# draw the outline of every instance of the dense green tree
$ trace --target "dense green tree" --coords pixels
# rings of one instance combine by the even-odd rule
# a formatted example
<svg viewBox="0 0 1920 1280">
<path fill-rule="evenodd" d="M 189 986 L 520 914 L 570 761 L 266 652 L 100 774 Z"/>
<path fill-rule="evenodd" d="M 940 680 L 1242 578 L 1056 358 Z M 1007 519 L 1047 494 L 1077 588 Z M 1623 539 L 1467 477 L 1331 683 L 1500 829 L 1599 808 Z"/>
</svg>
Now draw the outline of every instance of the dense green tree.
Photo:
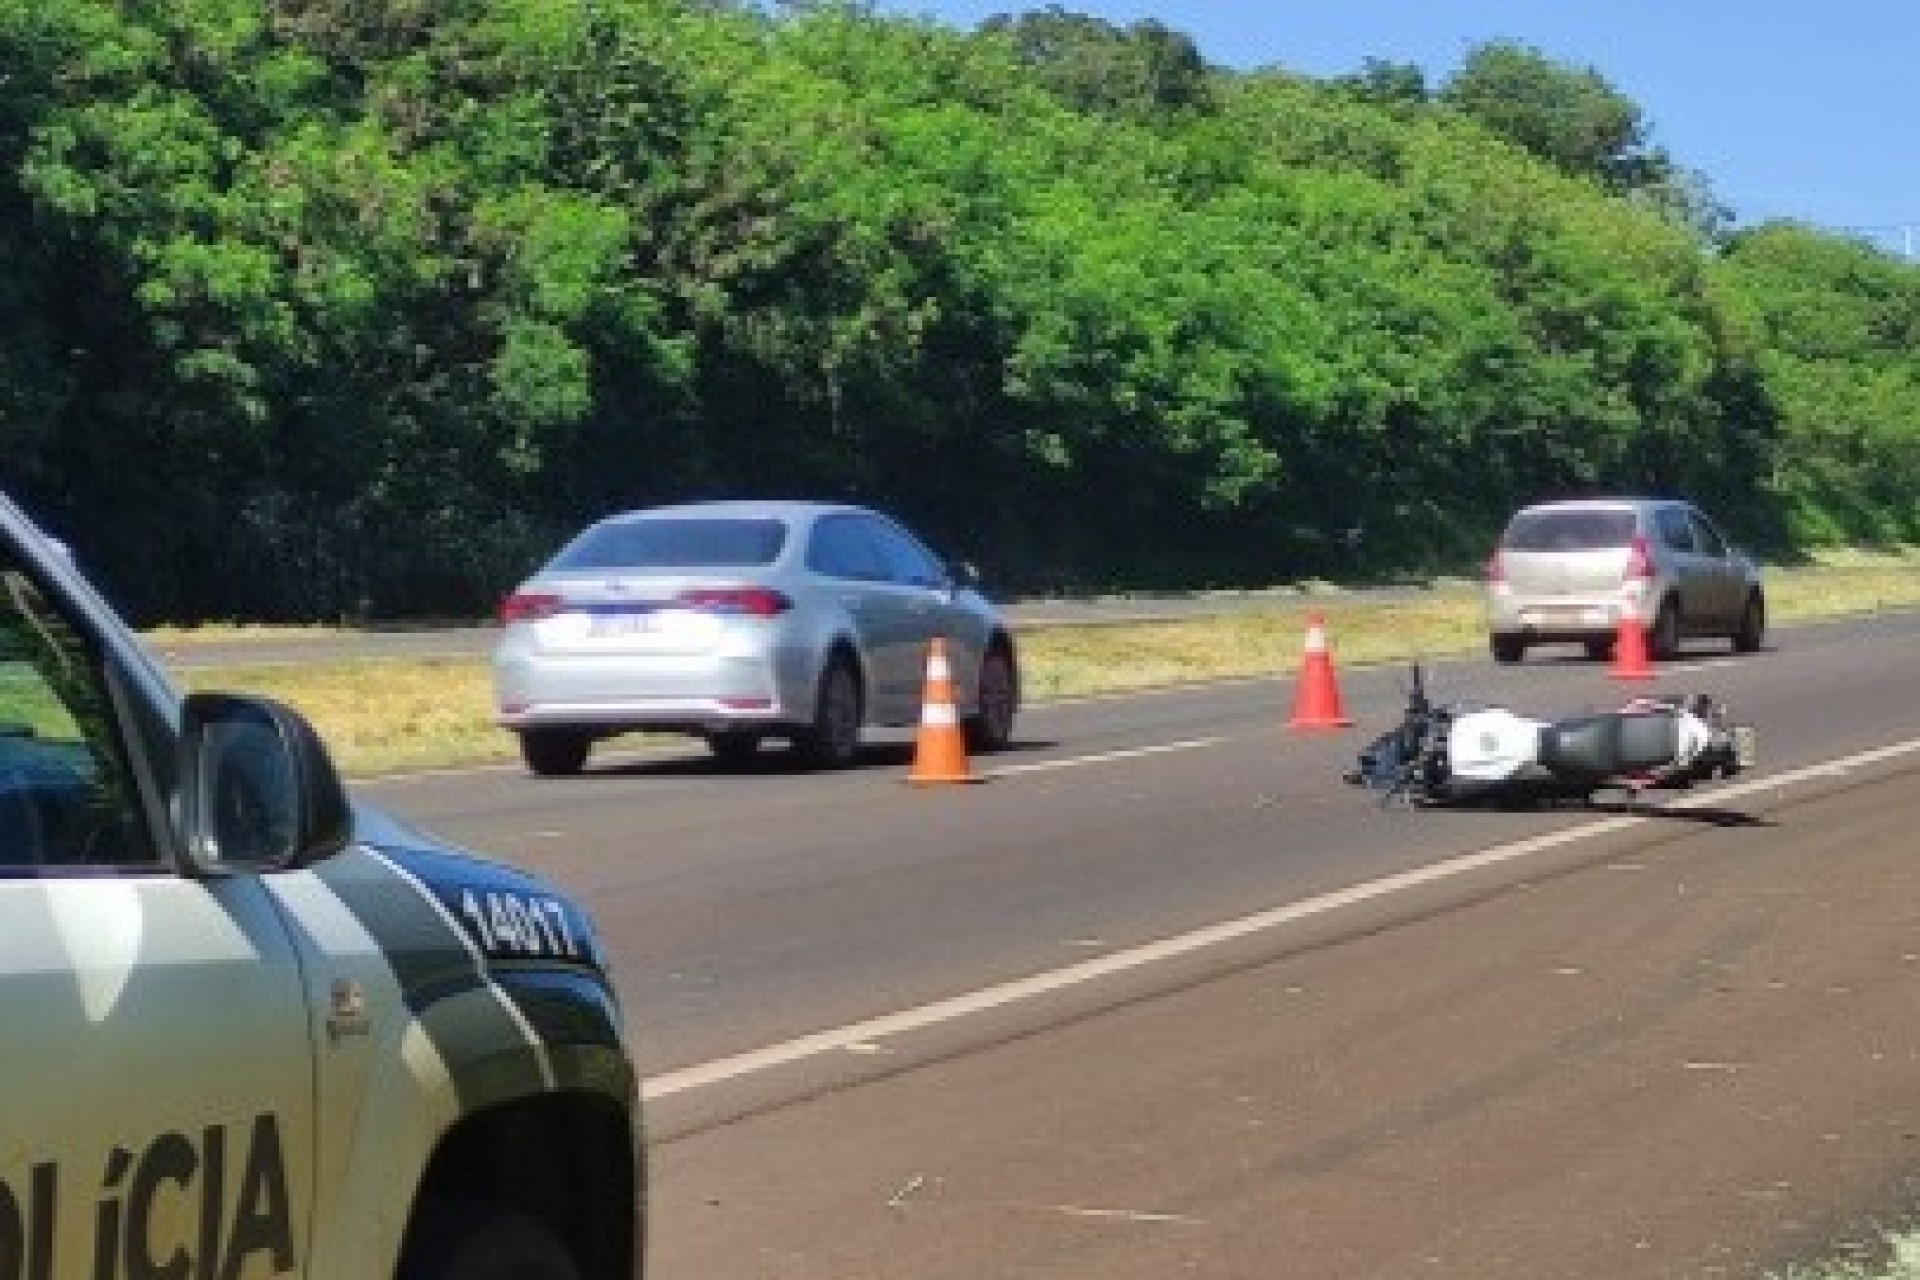
<svg viewBox="0 0 1920 1280">
<path fill-rule="evenodd" d="M 1208 66 L 1191 38 L 1148 18 L 1124 27 L 1050 3 L 1045 9 L 992 17 L 982 29 L 1008 38 L 1022 60 L 1068 105 L 1092 113 L 1148 118 L 1173 112 L 1206 110 L 1214 98 Z"/>
<path fill-rule="evenodd" d="M 1567 66 L 1522 43 L 1498 40 L 1474 48 L 1440 90 L 1439 99 L 1566 173 L 1594 178 L 1618 193 L 1650 185 L 1664 175 L 1670 161 L 1649 145 L 1645 120 L 1639 107 L 1593 69 Z"/>
<path fill-rule="evenodd" d="M 1715 266 L 1715 275 L 1739 300 L 1762 335 L 1756 352 L 1770 398 L 1779 408 L 1784 445 L 1777 457 L 1770 483 L 1790 500 L 1795 535 L 1803 541 L 1913 540 L 1920 535 L 1920 369 L 1920 271 L 1869 247 L 1790 223 L 1774 223 L 1740 234 Z"/>
<path fill-rule="evenodd" d="M 1431 94 L 1425 72 L 1418 65 L 1368 57 L 1357 72 L 1334 78 L 1331 83 L 1361 99 L 1381 105 L 1423 106 L 1430 102 Z"/>
</svg>

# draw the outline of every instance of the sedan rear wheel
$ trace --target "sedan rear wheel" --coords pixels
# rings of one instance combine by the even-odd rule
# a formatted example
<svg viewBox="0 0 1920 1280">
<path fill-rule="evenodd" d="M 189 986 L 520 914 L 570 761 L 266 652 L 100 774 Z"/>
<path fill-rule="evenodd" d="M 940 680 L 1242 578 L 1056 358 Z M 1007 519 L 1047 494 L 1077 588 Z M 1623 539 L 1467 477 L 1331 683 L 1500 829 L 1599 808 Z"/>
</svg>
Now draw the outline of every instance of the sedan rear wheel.
<svg viewBox="0 0 1920 1280">
<path fill-rule="evenodd" d="M 1751 653 L 1760 650 L 1763 641 L 1766 622 L 1764 599 L 1757 591 L 1748 595 L 1739 626 L 1732 638 L 1732 647 L 1735 653 Z"/>
<path fill-rule="evenodd" d="M 863 711 L 861 693 L 856 673 L 846 658 L 840 657 L 831 661 L 820 682 L 814 717 L 810 725 L 795 737 L 794 746 L 804 760 L 816 768 L 839 769 L 851 766 L 858 757 Z"/>
<path fill-rule="evenodd" d="M 1490 636 L 1490 650 L 1496 662 L 1503 664 L 1514 664 L 1523 660 L 1527 646 L 1524 641 L 1517 637 L 1497 634 Z"/>
<path fill-rule="evenodd" d="M 577 775 L 584 766 L 592 744 L 591 736 L 580 731 L 567 729 L 528 729 L 519 731 L 519 740 L 522 757 L 529 770 L 537 776 L 548 777 Z"/>
</svg>

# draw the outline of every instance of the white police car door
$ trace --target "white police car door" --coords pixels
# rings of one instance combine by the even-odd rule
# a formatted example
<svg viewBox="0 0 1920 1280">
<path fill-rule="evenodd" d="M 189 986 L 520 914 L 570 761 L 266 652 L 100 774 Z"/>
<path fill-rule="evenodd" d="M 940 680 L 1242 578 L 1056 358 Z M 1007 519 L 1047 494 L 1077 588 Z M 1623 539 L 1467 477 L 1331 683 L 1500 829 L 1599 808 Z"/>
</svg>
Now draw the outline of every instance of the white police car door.
<svg viewBox="0 0 1920 1280">
<path fill-rule="evenodd" d="M 302 1275 L 311 1184 L 313 1055 L 300 966 L 286 927 L 257 877 L 192 881 L 174 872 L 158 851 L 127 748 L 127 689 L 110 696 L 95 645 L 77 611 L 50 603 L 5 545 L 0 545 L 0 1114 L 0 1279 L 194 1280 Z"/>
</svg>

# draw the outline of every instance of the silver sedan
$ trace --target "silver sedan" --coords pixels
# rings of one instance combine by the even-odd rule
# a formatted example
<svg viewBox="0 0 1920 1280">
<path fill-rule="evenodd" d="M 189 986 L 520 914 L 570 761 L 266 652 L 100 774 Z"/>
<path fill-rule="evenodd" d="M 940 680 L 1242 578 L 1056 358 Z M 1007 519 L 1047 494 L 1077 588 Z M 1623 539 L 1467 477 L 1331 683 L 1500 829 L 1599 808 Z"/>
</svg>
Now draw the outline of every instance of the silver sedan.
<svg viewBox="0 0 1920 1280">
<path fill-rule="evenodd" d="M 865 507 L 805 501 L 728 501 L 661 507 L 615 515 L 585 529 L 502 602 L 494 665 L 497 720 L 518 735 L 524 761 L 536 775 L 577 774 L 596 740 L 635 730 L 702 736 L 722 760 L 745 760 L 768 738 L 784 738 L 811 765 L 843 768 L 857 758 L 863 728 L 914 725 L 922 712 L 927 656 L 934 637 L 944 639 L 969 746 L 986 752 L 1009 745 L 1021 692 L 1012 629 L 979 591 L 971 568 L 946 563 L 893 518 Z"/>
</svg>

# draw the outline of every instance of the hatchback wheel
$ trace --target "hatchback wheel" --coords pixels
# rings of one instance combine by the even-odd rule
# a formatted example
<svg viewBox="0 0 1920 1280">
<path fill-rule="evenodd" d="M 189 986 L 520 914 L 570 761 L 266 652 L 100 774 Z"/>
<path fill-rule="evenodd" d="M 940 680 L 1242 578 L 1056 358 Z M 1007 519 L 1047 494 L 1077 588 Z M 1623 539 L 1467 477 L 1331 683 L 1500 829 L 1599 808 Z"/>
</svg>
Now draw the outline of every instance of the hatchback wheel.
<svg viewBox="0 0 1920 1280">
<path fill-rule="evenodd" d="M 521 754 L 528 769 L 537 776 L 549 777 L 576 775 L 583 769 L 593 741 L 588 734 L 576 730 L 558 729 L 528 729 L 518 732 Z"/>
<path fill-rule="evenodd" d="M 863 711 L 858 679 L 850 663 L 843 657 L 832 660 L 822 677 L 817 695 L 814 717 L 809 726 L 796 736 L 794 744 L 801 757 L 813 767 L 835 769 L 850 767 L 857 759 Z"/>
<path fill-rule="evenodd" d="M 1762 645 L 1766 621 L 1764 599 L 1757 591 L 1748 595 L 1739 626 L 1732 638 L 1732 647 L 1735 653 L 1750 653 L 1758 651 Z"/>
<path fill-rule="evenodd" d="M 977 711 L 967 721 L 965 727 L 968 748 L 979 752 L 1002 751 L 1012 744 L 1018 697 L 1016 676 L 1011 656 L 1005 649 L 995 648 L 987 651 L 983 658 L 978 679 Z"/>
<path fill-rule="evenodd" d="M 1584 645 L 1586 655 L 1590 660 L 1598 662 L 1610 660 L 1613 656 L 1617 642 L 1611 638 L 1606 639 L 1594 639 L 1586 641 Z"/>
<path fill-rule="evenodd" d="M 730 765 L 742 765 L 751 761 L 757 756 L 760 745 L 760 735 L 749 731 L 735 730 L 712 732 L 706 736 L 706 742 L 713 756 L 722 763 Z"/>
<path fill-rule="evenodd" d="M 1514 664 L 1523 660 L 1527 646 L 1524 641 L 1516 637 L 1504 635 L 1491 635 L 1490 640 L 1490 650 L 1495 660 L 1502 664 Z"/>
<path fill-rule="evenodd" d="M 1648 645 L 1652 658 L 1663 661 L 1670 660 L 1679 655 L 1682 619 L 1677 604 L 1669 600 L 1661 602 L 1648 636 Z"/>
</svg>

